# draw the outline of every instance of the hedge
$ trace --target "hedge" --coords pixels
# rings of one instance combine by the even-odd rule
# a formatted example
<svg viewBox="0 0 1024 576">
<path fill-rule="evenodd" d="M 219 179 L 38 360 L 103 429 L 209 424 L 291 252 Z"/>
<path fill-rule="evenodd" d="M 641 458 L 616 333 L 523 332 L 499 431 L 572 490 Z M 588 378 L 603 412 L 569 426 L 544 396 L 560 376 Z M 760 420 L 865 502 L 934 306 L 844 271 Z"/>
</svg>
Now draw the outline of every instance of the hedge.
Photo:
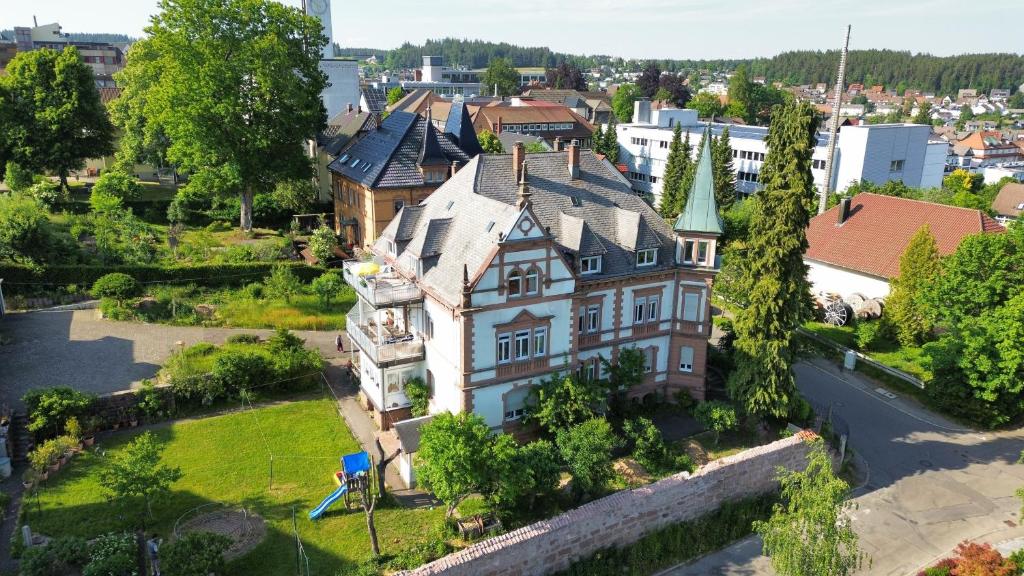
<svg viewBox="0 0 1024 576">
<path fill-rule="evenodd" d="M 4 292 L 9 295 L 28 295 L 72 284 L 87 288 L 104 275 L 117 272 L 128 274 L 141 283 L 167 282 L 182 283 L 193 283 L 209 287 L 238 286 L 257 281 L 269 275 L 275 266 L 282 264 L 289 267 L 303 282 L 309 282 L 323 273 L 323 269 L 295 261 L 283 263 L 268 262 L 216 264 L 178 265 L 163 266 L 159 265 L 66 266 L 48 266 L 37 269 L 22 265 L 0 264 L 0 275 Z"/>
</svg>

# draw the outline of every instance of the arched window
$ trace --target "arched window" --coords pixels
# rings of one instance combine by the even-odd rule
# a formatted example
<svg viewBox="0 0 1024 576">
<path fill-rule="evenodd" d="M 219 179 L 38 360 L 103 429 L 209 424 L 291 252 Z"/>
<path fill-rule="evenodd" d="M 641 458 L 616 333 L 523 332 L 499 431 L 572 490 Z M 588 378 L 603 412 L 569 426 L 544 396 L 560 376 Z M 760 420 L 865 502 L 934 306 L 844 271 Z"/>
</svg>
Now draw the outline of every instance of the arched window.
<svg viewBox="0 0 1024 576">
<path fill-rule="evenodd" d="M 539 272 L 536 267 L 532 267 L 526 272 L 525 294 L 530 295 L 538 294 L 539 289 Z"/>
<path fill-rule="evenodd" d="M 508 274 L 508 290 L 509 296 L 519 296 L 522 292 L 522 276 L 520 270 L 514 270 Z"/>
</svg>

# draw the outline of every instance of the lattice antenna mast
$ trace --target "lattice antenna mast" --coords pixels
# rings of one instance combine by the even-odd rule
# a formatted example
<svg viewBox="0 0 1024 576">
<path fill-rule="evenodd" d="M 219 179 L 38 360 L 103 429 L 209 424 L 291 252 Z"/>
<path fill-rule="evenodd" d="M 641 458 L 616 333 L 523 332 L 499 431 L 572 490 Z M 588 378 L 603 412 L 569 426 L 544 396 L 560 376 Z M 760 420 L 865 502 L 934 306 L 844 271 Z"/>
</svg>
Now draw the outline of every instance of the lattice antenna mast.
<svg viewBox="0 0 1024 576">
<path fill-rule="evenodd" d="M 845 79 L 849 40 L 852 26 L 848 24 L 840 60 L 832 105 L 832 115 L 830 121 L 830 132 L 827 150 L 824 184 L 820 193 L 818 209 L 818 215 L 826 210 L 828 196 L 830 192 L 833 172 L 835 149 L 839 128 L 839 118 Z"/>
</svg>

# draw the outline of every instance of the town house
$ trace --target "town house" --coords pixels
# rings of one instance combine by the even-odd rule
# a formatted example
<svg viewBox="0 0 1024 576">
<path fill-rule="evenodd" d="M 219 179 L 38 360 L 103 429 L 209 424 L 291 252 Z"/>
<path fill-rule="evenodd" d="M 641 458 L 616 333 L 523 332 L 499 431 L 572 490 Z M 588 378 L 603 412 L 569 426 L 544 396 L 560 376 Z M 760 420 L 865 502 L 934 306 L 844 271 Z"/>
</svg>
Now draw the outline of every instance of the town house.
<svg viewBox="0 0 1024 576">
<path fill-rule="evenodd" d="M 655 394 L 672 397 L 681 390 L 700 400 L 705 397 L 705 362 L 710 325 L 710 295 L 717 268 L 716 243 L 723 230 L 714 199 L 710 149 L 702 149 L 696 180 L 686 208 L 673 228 L 629 188 L 629 182 L 606 160 L 574 144 L 562 151 L 525 155 L 521 143 L 509 154 L 477 156 L 421 203 L 406 205 L 383 231 L 373 248 L 372 260 L 345 262 L 344 275 L 359 297 L 347 320 L 348 333 L 355 346 L 362 397 L 384 430 L 411 415 L 403 387 L 413 378 L 420 378 L 430 386 L 430 413 L 471 411 L 481 416 L 493 430 L 519 430 L 530 388 L 555 372 L 572 370 L 587 378 L 605 377 L 599 358 L 615 361 L 622 348 L 633 347 L 644 352 L 646 377 L 631 393 L 634 398 Z"/>
</svg>

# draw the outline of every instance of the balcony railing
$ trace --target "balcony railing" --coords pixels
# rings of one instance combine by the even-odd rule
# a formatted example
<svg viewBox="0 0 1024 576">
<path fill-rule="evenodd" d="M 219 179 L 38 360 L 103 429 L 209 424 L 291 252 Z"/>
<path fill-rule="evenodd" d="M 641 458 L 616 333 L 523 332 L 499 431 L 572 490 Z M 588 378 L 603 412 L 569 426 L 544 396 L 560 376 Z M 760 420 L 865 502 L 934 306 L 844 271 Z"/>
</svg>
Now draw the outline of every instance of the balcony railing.
<svg viewBox="0 0 1024 576">
<path fill-rule="evenodd" d="M 365 273 L 364 270 L 371 270 L 378 265 L 372 262 L 363 262 L 355 260 L 350 260 L 343 263 L 343 272 L 346 282 L 353 287 L 364 300 L 374 307 L 389 307 L 399 304 L 419 301 L 423 298 L 421 289 L 414 283 L 393 272 L 383 272 Z"/>
<path fill-rule="evenodd" d="M 496 376 L 500 378 L 511 376 L 516 376 L 540 372 L 544 372 L 549 370 L 550 360 L 547 356 L 543 357 L 516 361 L 504 364 L 499 364 L 496 369 Z"/>
<path fill-rule="evenodd" d="M 347 316 L 347 332 L 354 342 L 376 365 L 380 366 L 420 360 L 424 359 L 424 341 L 420 335 L 403 331 L 397 331 L 391 327 L 378 326 L 360 317 L 358 310 L 354 309 Z"/>
</svg>

